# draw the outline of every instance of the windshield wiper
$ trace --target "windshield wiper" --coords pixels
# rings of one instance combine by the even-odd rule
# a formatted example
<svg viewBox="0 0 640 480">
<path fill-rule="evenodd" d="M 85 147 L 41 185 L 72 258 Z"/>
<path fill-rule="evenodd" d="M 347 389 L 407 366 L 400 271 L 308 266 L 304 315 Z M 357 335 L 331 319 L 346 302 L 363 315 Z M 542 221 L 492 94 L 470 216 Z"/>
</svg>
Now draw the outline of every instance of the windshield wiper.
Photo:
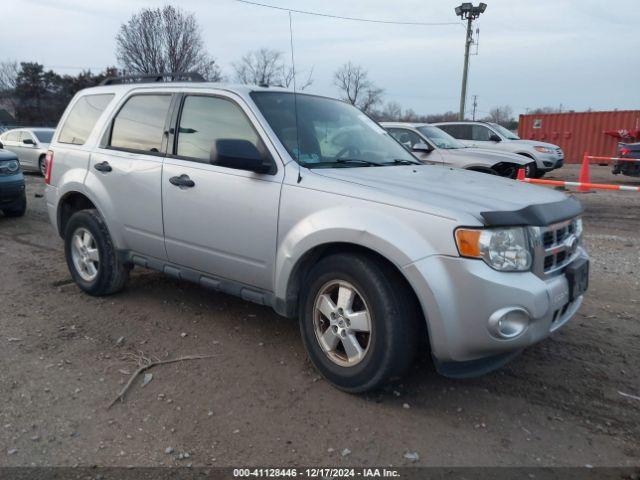
<svg viewBox="0 0 640 480">
<path fill-rule="evenodd" d="M 370 166 L 380 166 L 381 164 L 379 163 L 361 159 L 339 158 L 334 160 L 335 163 L 342 164 L 360 164 Z"/>
<path fill-rule="evenodd" d="M 405 159 L 394 159 L 391 161 L 382 163 L 382 165 L 422 165 L 422 162 Z"/>
<path fill-rule="evenodd" d="M 334 160 L 318 162 L 313 162 L 305 163 L 304 166 L 308 168 L 314 168 L 318 167 L 322 168 L 330 167 L 347 168 L 351 166 L 373 166 L 377 167 L 382 165 L 380 163 L 372 162 L 367 160 L 359 159 L 340 158 Z"/>
</svg>

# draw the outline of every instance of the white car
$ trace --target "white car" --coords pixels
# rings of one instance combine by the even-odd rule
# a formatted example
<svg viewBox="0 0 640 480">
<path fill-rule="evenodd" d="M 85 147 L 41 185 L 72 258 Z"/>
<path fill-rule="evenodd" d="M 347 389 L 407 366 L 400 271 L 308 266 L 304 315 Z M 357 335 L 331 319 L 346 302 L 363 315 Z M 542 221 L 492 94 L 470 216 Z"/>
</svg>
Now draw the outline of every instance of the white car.
<svg viewBox="0 0 640 480">
<path fill-rule="evenodd" d="M 516 134 L 495 123 L 478 121 L 461 121 L 457 122 L 442 122 L 433 124 L 470 147 L 500 150 L 525 156 L 535 160 L 535 167 L 529 176 L 538 178 L 550 171 L 562 167 L 564 163 L 564 153 L 559 146 L 544 142 L 520 139 Z"/>
<path fill-rule="evenodd" d="M 44 177 L 45 171 L 45 157 L 55 129 L 51 128 L 23 128 L 21 129 L 14 129 L 6 131 L 0 135 L 0 140 L 4 145 L 5 149 L 15 153 L 18 157 L 21 166 L 24 170 L 40 172 Z"/>
</svg>

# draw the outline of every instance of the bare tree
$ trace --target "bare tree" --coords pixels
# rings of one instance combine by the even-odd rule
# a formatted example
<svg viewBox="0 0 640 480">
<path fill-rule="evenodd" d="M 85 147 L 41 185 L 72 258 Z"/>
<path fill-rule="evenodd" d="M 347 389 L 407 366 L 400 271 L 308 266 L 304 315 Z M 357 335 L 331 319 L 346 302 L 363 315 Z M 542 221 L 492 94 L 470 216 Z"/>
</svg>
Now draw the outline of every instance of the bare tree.
<svg viewBox="0 0 640 480">
<path fill-rule="evenodd" d="M 400 104 L 396 102 L 391 101 L 386 104 L 380 113 L 380 118 L 381 116 L 382 121 L 399 121 L 402 116 L 402 108 Z"/>
<path fill-rule="evenodd" d="M 513 115 L 513 111 L 511 107 L 507 105 L 499 106 L 491 109 L 487 118 L 490 121 L 500 124 L 508 124 L 514 120 Z"/>
<path fill-rule="evenodd" d="M 349 62 L 334 73 L 334 85 L 338 87 L 342 94 L 342 99 L 356 106 L 366 113 L 371 112 L 376 105 L 382 102 L 383 89 L 376 86 L 373 82 L 368 79 L 368 72 L 362 67 Z"/>
<path fill-rule="evenodd" d="M 16 94 L 16 87 L 19 69 L 18 63 L 15 61 L 6 61 L 4 62 L 0 62 L 0 107 L 8 110 L 10 113 L 14 114 L 16 109 L 18 100 Z"/>
<path fill-rule="evenodd" d="M 296 73 L 293 67 L 286 64 L 283 58 L 283 53 L 279 51 L 265 48 L 251 51 L 244 55 L 239 62 L 233 64 L 237 81 L 244 84 L 267 85 L 280 86 L 288 88 L 293 85 L 294 77 Z M 313 72 L 313 67 L 306 80 L 300 84 L 296 84 L 296 89 L 303 90 L 309 87 L 313 82 L 312 76 Z"/>
<path fill-rule="evenodd" d="M 127 73 L 199 72 L 209 81 L 219 81 L 221 77 L 220 68 L 205 50 L 199 25 L 193 13 L 186 13 L 178 8 L 168 5 L 162 8 L 144 9 L 132 16 L 127 23 L 122 24 L 116 38 L 117 49 L 116 53 L 118 60 Z"/>
</svg>

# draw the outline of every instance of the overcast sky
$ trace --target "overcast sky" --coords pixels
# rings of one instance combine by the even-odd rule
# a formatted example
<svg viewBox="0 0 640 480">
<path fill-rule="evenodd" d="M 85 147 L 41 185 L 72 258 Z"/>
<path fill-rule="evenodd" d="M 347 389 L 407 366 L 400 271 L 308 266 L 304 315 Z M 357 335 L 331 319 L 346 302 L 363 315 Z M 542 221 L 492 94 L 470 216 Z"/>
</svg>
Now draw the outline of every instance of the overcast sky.
<svg viewBox="0 0 640 480">
<path fill-rule="evenodd" d="M 511 105 L 516 113 L 523 113 L 528 108 L 551 106 L 577 110 L 640 109 L 640 37 L 638 30 L 639 0 L 604 1 L 588 0 L 485 0 L 489 7 L 476 24 L 480 29 L 478 55 L 471 57 L 468 95 L 478 95 L 478 115 L 484 115 L 495 105 Z M 349 60 L 368 68 L 371 79 L 385 90 L 385 101 L 394 101 L 419 113 L 438 113 L 458 109 L 465 33 L 461 23 L 444 26 L 397 26 L 339 20 L 294 14 L 293 23 L 297 70 L 308 70 L 313 67 L 315 81 L 310 91 L 334 96 L 338 94 L 332 83 L 333 71 Z M 2 25 L 0 32 L 0 60 L 36 61 L 61 73 L 77 73 L 82 67 L 100 71 L 104 66 L 116 64 L 114 39 L 119 27 L 135 11 L 144 7 L 165 5 L 166 1 L 144 0 L 3 0 Z M 233 0 L 187 0 L 172 3 L 196 14 L 202 28 L 205 45 L 221 66 L 225 75 L 233 80 L 232 64 L 248 50 L 264 47 L 280 50 L 289 55 L 289 24 L 286 12 L 246 5 Z M 460 1 L 438 0 L 257 0 L 267 4 L 345 16 L 398 21 L 449 22 L 458 20 L 453 11 Z"/>
</svg>

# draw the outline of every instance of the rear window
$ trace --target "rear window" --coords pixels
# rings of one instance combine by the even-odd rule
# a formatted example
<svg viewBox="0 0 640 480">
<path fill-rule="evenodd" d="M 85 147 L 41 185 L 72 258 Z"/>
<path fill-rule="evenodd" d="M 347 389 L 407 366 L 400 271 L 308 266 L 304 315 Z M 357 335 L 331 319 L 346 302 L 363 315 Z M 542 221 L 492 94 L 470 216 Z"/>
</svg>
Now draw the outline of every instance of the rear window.
<svg viewBox="0 0 640 480">
<path fill-rule="evenodd" d="M 162 151 L 162 146 L 164 135 L 165 122 L 171 101 L 171 95 L 153 95 L 145 94 L 131 97 L 117 114 L 113 123 L 110 146 L 114 148 L 156 153 Z"/>
<path fill-rule="evenodd" d="M 58 142 L 63 143 L 79 145 L 84 144 L 94 127 L 99 117 L 113 98 L 115 94 L 97 94 L 95 95 L 87 95 L 78 99 L 67 117 L 58 137 Z"/>
</svg>

